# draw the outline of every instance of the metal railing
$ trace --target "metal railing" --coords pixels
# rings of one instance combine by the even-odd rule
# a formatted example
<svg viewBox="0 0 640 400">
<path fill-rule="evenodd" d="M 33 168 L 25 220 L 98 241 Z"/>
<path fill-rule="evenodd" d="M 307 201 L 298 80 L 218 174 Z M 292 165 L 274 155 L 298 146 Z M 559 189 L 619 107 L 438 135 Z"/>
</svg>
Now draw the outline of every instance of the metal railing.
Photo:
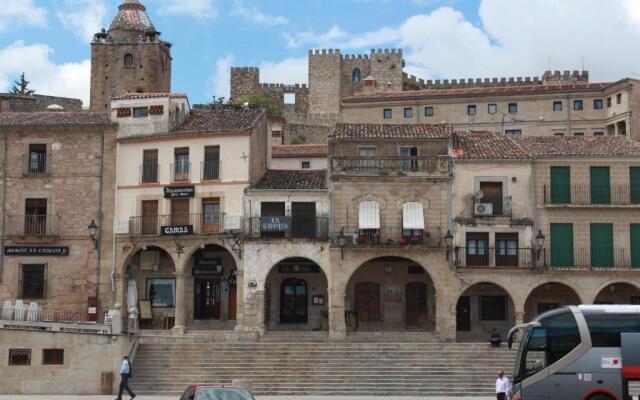
<svg viewBox="0 0 640 400">
<path fill-rule="evenodd" d="M 140 183 L 159 183 L 158 176 L 159 178 L 159 164 L 155 163 L 156 164 L 144 164 L 140 166 Z"/>
<path fill-rule="evenodd" d="M 488 216 L 511 216 L 513 204 L 511 196 L 506 196 L 500 199 L 491 199 L 486 197 L 481 199 L 473 199 L 473 205 L 472 214 L 477 217 Z M 489 203 L 489 207 L 485 206 Z"/>
<path fill-rule="evenodd" d="M 354 231 L 342 230 L 344 231 L 333 232 L 331 237 L 333 246 L 340 246 L 340 237 L 342 236 L 346 246 L 387 246 L 391 247 L 414 246 L 444 246 L 442 230 L 438 227 L 428 227 L 424 230 L 410 229 L 404 229 L 401 227 L 384 227 L 379 229 L 361 229 Z"/>
<path fill-rule="evenodd" d="M 129 224 L 129 234 L 134 236 L 153 235 L 161 235 L 161 231 L 162 227 L 173 226 L 191 226 L 194 234 L 211 234 L 224 232 L 225 228 L 225 213 L 217 213 L 211 214 L 196 213 L 192 214 L 166 215 L 138 216 L 130 217 Z"/>
<path fill-rule="evenodd" d="M 454 250 L 454 260 L 457 268 L 483 267 L 492 268 L 517 268 L 530 269 L 534 268 L 538 255 L 535 249 L 529 248 L 476 248 L 456 247 Z M 540 261 L 544 261 L 544 248 L 540 253 Z"/>
<path fill-rule="evenodd" d="M 59 229 L 59 224 L 60 218 L 55 215 L 7 215 L 6 233 L 10 236 L 29 236 L 33 237 L 50 236 L 58 236 L 60 232 Z"/>
<path fill-rule="evenodd" d="M 373 157 L 351 156 L 332 157 L 332 172 L 342 174 L 391 176 L 426 175 L 447 174 L 450 170 L 450 158 L 446 156 L 420 157 Z"/>
<path fill-rule="evenodd" d="M 183 165 L 183 168 L 179 170 L 176 165 L 172 163 L 170 164 L 171 176 L 171 182 L 187 182 L 191 180 L 191 161 L 187 165 Z"/>
<path fill-rule="evenodd" d="M 51 170 L 51 160 L 46 153 L 30 153 L 22 156 L 22 160 L 23 167 L 22 172 L 23 176 L 49 175 Z"/>
<path fill-rule="evenodd" d="M 597 249 L 593 255 L 591 248 L 562 248 L 558 249 L 550 248 L 546 253 L 546 260 L 545 265 L 550 269 L 556 269 L 560 270 L 567 269 L 594 270 L 608 269 L 627 270 L 636 268 L 640 270 L 640 250 L 636 249 L 622 248 L 603 248 Z"/>
<path fill-rule="evenodd" d="M 543 200 L 545 205 L 598 205 L 602 206 L 611 205 L 636 205 L 640 206 L 640 186 L 627 184 L 598 185 L 582 184 L 558 185 L 544 184 Z"/>
<path fill-rule="evenodd" d="M 221 160 L 216 160 L 212 162 L 201 162 L 201 181 L 215 180 L 220 180 Z"/>
<path fill-rule="evenodd" d="M 10 310 L 3 310 L 0 313 L 0 319 L 7 321 L 18 321 L 41 322 L 66 323 L 87 323 L 91 322 L 88 313 L 84 312 L 78 312 L 58 310 L 29 309 L 29 304 L 24 304 L 21 309 L 16 308 L 16 305 L 12 305 Z"/>
<path fill-rule="evenodd" d="M 250 217 L 249 222 L 248 238 L 300 238 L 319 239 L 324 240 L 328 238 L 329 217 L 307 217 L 285 216 L 280 216 L 276 217 Z"/>
</svg>

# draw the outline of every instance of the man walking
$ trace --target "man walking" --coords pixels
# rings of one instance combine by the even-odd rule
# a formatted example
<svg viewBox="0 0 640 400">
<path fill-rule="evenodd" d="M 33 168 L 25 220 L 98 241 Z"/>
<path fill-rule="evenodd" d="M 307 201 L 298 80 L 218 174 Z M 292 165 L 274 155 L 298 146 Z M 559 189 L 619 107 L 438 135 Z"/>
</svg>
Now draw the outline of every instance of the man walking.
<svg viewBox="0 0 640 400">
<path fill-rule="evenodd" d="M 134 392 L 129 388 L 128 383 L 129 378 L 132 376 L 132 370 L 130 362 L 127 356 L 123 356 L 123 361 L 120 368 L 121 380 L 119 388 L 118 396 L 116 400 L 122 400 L 122 394 L 125 389 L 133 400 L 136 396 Z"/>
<path fill-rule="evenodd" d="M 504 371 L 500 370 L 498 373 L 496 383 L 496 396 L 497 400 L 506 400 L 508 395 L 510 391 L 510 384 L 509 379 L 504 376 Z"/>
</svg>

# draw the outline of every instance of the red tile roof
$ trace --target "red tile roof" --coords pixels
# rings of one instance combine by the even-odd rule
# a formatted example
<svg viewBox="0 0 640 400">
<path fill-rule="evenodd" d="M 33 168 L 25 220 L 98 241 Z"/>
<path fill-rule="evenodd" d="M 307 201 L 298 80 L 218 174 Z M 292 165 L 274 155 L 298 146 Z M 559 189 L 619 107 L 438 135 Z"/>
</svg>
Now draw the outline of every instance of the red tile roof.
<svg viewBox="0 0 640 400">
<path fill-rule="evenodd" d="M 264 113 L 264 109 L 254 108 L 228 108 L 202 111 L 193 109 L 187 118 L 180 126 L 173 130 L 174 133 L 197 133 L 220 132 L 241 132 L 250 131 Z"/>
<path fill-rule="evenodd" d="M 299 145 L 276 145 L 272 146 L 272 157 L 275 158 L 302 157 L 327 157 L 328 151 L 328 146 L 325 144 L 303 144 Z"/>
<path fill-rule="evenodd" d="M 250 188 L 261 190 L 320 190 L 327 189 L 326 174 L 326 170 L 268 170 L 262 178 Z"/>
<path fill-rule="evenodd" d="M 108 114 L 104 112 L 72 111 L 57 111 L 53 112 L 12 112 L 0 113 L 0 126 L 70 126 L 112 125 L 112 123 Z"/>
<path fill-rule="evenodd" d="M 124 95 L 112 98 L 112 100 L 138 99 L 157 98 L 169 97 L 170 98 L 188 98 L 187 94 L 183 93 L 129 93 Z"/>
<path fill-rule="evenodd" d="M 332 132 L 330 137 L 337 139 L 438 139 L 450 137 L 453 133 L 453 126 L 448 124 L 357 124 L 337 123 Z"/>
<path fill-rule="evenodd" d="M 394 99 L 446 97 L 454 97 L 495 94 L 497 95 L 510 94 L 543 93 L 547 92 L 568 91 L 585 91 L 602 90 L 612 83 L 572 83 L 570 84 L 550 84 L 510 86 L 475 87 L 465 88 L 435 89 L 429 89 L 409 91 L 374 93 L 357 93 L 343 100 L 347 103 L 381 99 L 386 100 Z"/>
</svg>

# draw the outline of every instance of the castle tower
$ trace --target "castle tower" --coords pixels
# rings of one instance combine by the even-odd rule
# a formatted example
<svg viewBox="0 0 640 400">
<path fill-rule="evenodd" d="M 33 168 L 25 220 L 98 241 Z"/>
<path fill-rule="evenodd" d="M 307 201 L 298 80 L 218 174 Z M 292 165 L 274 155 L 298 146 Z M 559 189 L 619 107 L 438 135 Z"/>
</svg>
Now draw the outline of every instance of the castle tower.
<svg viewBox="0 0 640 400">
<path fill-rule="evenodd" d="M 90 110 L 95 111 L 103 111 L 108 110 L 111 98 L 134 92 L 142 93 L 171 92 L 171 56 L 170 52 L 171 44 L 160 39 L 160 33 L 155 28 L 146 12 L 146 7 L 137 0 L 125 0 L 118 8 L 118 12 L 112 22 L 108 31 L 103 30 L 95 35 L 91 47 L 92 52 L 91 65 Z"/>
</svg>

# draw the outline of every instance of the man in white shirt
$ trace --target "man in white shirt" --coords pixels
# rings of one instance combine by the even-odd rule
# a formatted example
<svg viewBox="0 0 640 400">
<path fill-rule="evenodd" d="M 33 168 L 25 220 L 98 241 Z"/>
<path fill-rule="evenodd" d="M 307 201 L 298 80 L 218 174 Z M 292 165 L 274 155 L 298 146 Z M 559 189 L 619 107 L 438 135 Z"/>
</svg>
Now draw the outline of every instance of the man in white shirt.
<svg viewBox="0 0 640 400">
<path fill-rule="evenodd" d="M 120 383 L 118 396 L 115 400 L 122 400 L 122 394 L 125 389 L 133 400 L 136 396 L 134 392 L 129 388 L 128 384 L 128 380 L 132 375 L 132 370 L 130 362 L 127 356 L 125 355 L 122 362 L 120 370 L 121 377 L 121 381 Z"/>
<path fill-rule="evenodd" d="M 509 379 L 504 376 L 504 371 L 500 370 L 498 373 L 496 383 L 496 396 L 497 400 L 507 400 L 510 390 L 510 384 Z"/>
</svg>

